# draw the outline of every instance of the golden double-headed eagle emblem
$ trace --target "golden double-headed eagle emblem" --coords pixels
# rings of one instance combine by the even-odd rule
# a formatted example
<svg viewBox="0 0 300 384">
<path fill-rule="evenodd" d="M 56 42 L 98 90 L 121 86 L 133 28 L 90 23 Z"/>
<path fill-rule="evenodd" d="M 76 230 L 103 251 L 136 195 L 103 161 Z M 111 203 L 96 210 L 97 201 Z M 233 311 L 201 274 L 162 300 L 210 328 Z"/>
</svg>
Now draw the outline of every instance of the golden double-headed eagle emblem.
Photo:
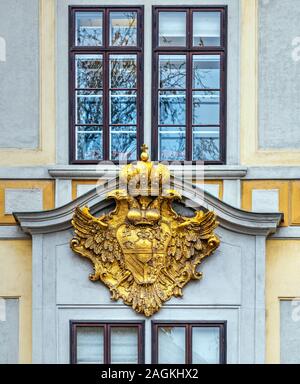
<svg viewBox="0 0 300 384">
<path fill-rule="evenodd" d="M 125 304 L 132 306 L 134 310 L 147 316 L 151 316 L 160 309 L 163 304 L 173 296 L 178 297 L 182 296 L 182 288 L 192 279 L 199 279 L 203 276 L 197 269 L 198 265 L 219 246 L 220 241 L 213 231 L 218 225 L 215 214 L 211 212 L 197 211 L 193 218 L 183 217 L 172 208 L 172 201 L 181 199 L 180 194 L 174 190 L 164 188 L 168 183 L 170 176 L 168 168 L 161 164 L 155 165 L 150 161 L 145 144 L 142 148 L 141 160 L 134 164 L 127 165 L 121 168 L 119 182 L 125 186 L 108 194 L 106 198 L 115 200 L 116 206 L 113 211 L 100 217 L 93 217 L 86 206 L 82 210 L 77 206 L 72 222 L 75 229 L 75 235 L 71 242 L 71 248 L 77 253 L 91 260 L 94 266 L 94 273 L 89 276 L 92 281 L 100 280 L 111 290 L 113 300 L 122 299 Z"/>
</svg>

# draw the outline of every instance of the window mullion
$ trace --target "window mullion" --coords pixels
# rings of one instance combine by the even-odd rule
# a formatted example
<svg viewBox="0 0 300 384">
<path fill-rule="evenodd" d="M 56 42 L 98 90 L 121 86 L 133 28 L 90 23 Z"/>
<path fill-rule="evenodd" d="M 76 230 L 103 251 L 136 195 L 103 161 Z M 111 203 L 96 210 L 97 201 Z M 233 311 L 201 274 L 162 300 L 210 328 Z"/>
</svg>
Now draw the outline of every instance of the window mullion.
<svg viewBox="0 0 300 384">
<path fill-rule="evenodd" d="M 186 54 L 186 160 L 189 161 L 192 159 L 192 55 L 189 51 Z"/>
</svg>

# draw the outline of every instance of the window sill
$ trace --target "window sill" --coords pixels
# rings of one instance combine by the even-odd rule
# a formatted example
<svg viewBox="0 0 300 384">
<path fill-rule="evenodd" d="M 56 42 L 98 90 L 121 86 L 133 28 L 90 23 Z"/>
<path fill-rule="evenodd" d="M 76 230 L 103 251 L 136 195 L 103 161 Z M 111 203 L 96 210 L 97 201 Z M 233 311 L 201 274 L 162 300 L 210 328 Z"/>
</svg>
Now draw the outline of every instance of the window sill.
<svg viewBox="0 0 300 384">
<path fill-rule="evenodd" d="M 234 180 L 244 178 L 247 174 L 247 167 L 231 165 L 207 165 L 202 167 L 193 165 L 170 165 L 169 169 L 173 175 L 181 177 L 184 169 L 184 176 L 188 179 L 199 179 L 203 178 L 203 173 L 205 179 L 229 179 Z M 96 179 L 101 178 L 106 179 L 116 177 L 118 173 L 119 166 L 111 164 L 107 165 L 73 165 L 57 166 L 49 169 L 48 172 L 51 177 L 61 179 Z"/>
</svg>

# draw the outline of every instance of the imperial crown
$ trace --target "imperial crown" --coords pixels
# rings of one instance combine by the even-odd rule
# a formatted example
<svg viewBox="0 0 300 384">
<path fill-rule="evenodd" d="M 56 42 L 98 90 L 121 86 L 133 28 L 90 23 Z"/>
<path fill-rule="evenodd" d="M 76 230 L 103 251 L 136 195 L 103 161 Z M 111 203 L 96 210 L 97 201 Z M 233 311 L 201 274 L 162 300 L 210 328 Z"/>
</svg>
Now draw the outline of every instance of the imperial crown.
<svg viewBox="0 0 300 384">
<path fill-rule="evenodd" d="M 170 180 L 170 173 L 168 167 L 162 164 L 153 165 L 155 164 L 149 160 L 148 148 L 145 144 L 141 147 L 142 151 L 140 158 L 141 160 L 123 167 L 120 172 L 120 183 L 126 186 L 131 196 L 157 196 L 163 192 L 164 187 L 168 187 Z"/>
</svg>

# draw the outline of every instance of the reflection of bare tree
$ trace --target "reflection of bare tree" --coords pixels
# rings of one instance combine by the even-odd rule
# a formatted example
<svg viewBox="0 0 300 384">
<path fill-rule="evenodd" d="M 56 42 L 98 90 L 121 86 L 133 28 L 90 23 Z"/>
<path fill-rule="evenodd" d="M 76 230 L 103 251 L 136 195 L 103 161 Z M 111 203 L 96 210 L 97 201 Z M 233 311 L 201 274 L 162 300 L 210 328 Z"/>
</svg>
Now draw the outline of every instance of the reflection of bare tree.
<svg viewBox="0 0 300 384">
<path fill-rule="evenodd" d="M 136 86 L 137 76 L 136 55 L 125 56 L 119 56 L 114 56 L 110 59 L 111 77 L 111 88 L 135 88 Z"/>
<path fill-rule="evenodd" d="M 97 46 L 102 45 L 102 30 L 101 26 L 97 27 L 80 26 L 77 30 L 77 45 L 84 46 Z"/>
<path fill-rule="evenodd" d="M 202 138 L 195 143 L 194 144 L 194 160 L 200 160 L 215 161 L 219 160 L 219 139 L 213 138 Z"/>
<path fill-rule="evenodd" d="M 160 144 L 160 160 L 164 161 L 165 160 L 170 161 L 177 160 L 181 160 L 185 159 L 185 133 L 183 132 L 179 132 L 175 134 L 171 134 L 167 132 L 163 133 L 161 133 Z"/>
<path fill-rule="evenodd" d="M 78 120 L 79 124 L 101 124 L 103 118 L 102 113 L 103 110 L 102 105 L 102 99 L 99 97 L 91 97 L 87 95 L 84 95 L 89 97 L 86 97 L 85 98 L 83 94 L 82 96 L 78 98 Z"/>
<path fill-rule="evenodd" d="M 80 133 L 78 134 L 77 151 L 77 159 L 84 160 L 100 160 L 103 158 L 102 145 L 102 135 L 98 133 L 94 133 L 84 132 L 85 133 Z"/>
<path fill-rule="evenodd" d="M 122 133 L 114 134 L 112 136 L 112 141 L 111 145 L 112 149 L 111 158 L 113 160 L 135 160 L 136 158 L 136 131 L 130 131 Z"/>
<path fill-rule="evenodd" d="M 87 88 L 102 88 L 103 65 L 102 60 L 90 58 L 88 56 L 86 60 L 82 58 L 77 59 L 77 87 L 82 89 Z"/>
<path fill-rule="evenodd" d="M 166 125 L 185 125 L 185 95 L 178 95 L 176 91 L 170 91 L 160 95 L 160 123 Z"/>
<path fill-rule="evenodd" d="M 126 90 L 125 92 L 119 91 L 114 91 L 111 100 L 111 124 L 136 124 L 136 96 L 134 91 L 134 94 L 129 94 Z"/>
<path fill-rule="evenodd" d="M 160 60 L 160 88 L 185 88 L 186 76 L 186 65 L 185 61 L 178 60 L 172 61 L 170 60 L 166 61 Z"/>
<path fill-rule="evenodd" d="M 111 33 L 111 45 L 114 46 L 124 46 L 131 45 L 135 46 L 136 44 L 137 30 L 136 31 L 137 21 L 137 13 L 135 12 L 125 12 L 121 14 L 128 20 L 126 26 L 121 26 L 120 24 L 116 24 L 111 27 L 112 28 Z"/>
</svg>

